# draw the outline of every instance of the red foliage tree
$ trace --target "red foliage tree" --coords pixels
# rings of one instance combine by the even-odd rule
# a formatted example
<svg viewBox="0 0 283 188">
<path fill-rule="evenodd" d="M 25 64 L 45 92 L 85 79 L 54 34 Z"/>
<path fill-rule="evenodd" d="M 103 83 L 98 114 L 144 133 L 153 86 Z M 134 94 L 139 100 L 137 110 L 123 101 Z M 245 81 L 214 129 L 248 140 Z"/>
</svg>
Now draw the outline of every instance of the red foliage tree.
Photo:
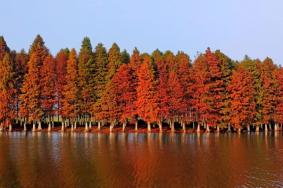
<svg viewBox="0 0 283 188">
<path fill-rule="evenodd" d="M 59 122 L 59 117 L 62 116 L 62 105 L 64 86 L 66 85 L 67 63 L 69 54 L 69 50 L 67 49 L 61 49 L 57 54 L 55 58 L 56 76 L 56 103 L 55 107 L 57 111 L 58 120 Z"/>
<path fill-rule="evenodd" d="M 195 121 L 198 122 L 198 131 L 202 123 L 202 126 L 207 118 L 209 111 L 209 106 L 206 100 L 205 100 L 207 96 L 208 90 L 207 83 L 209 80 L 209 68 L 206 60 L 204 55 L 199 55 L 195 61 L 193 65 L 193 70 L 194 74 L 193 81 L 194 83 L 192 88 L 193 90 L 193 94 L 192 105 L 194 109 L 195 113 Z"/>
<path fill-rule="evenodd" d="M 132 53 L 131 58 L 130 56 L 129 67 L 132 71 L 132 74 L 131 85 L 136 86 L 135 90 L 137 88 L 138 82 L 138 78 L 137 73 L 140 66 L 142 62 L 142 59 L 140 53 L 137 48 L 135 48 Z M 138 126 L 138 116 L 136 111 L 135 114 L 135 118 L 132 120 L 135 121 L 135 129 L 137 132 Z"/>
<path fill-rule="evenodd" d="M 240 67 L 236 70 L 235 70 L 232 76 L 230 84 L 228 87 L 228 90 L 231 96 L 231 124 L 233 124 L 236 128 L 240 128 L 243 126 L 248 126 L 253 123 L 254 118 L 255 114 L 255 99 L 254 97 L 255 91 L 253 87 L 253 79 L 252 75 L 248 71 L 241 67 Z"/>
<path fill-rule="evenodd" d="M 181 118 L 181 123 L 184 130 L 185 130 L 186 122 L 192 122 L 193 120 L 193 110 L 192 101 L 193 91 L 192 72 L 191 67 L 190 60 L 188 55 L 182 52 L 178 52 L 176 56 L 177 67 L 176 72 L 183 91 L 183 105 L 184 105 L 183 109 L 183 113 Z"/>
<path fill-rule="evenodd" d="M 119 108 L 118 108 L 121 113 L 121 116 L 119 117 L 119 121 L 123 122 L 123 130 L 125 130 L 126 124 L 128 122 L 132 120 L 135 120 L 135 116 L 136 108 L 135 103 L 137 95 L 136 92 L 136 86 L 134 80 L 133 71 L 128 65 L 122 64 L 115 75 L 112 80 L 115 84 L 117 88 L 116 91 L 118 94 L 118 104 Z"/>
<path fill-rule="evenodd" d="M 111 122 L 110 131 L 114 128 L 116 121 L 119 121 L 123 123 L 123 131 L 125 130 L 127 122 L 131 121 L 135 118 L 136 108 L 135 109 L 136 93 L 136 87 L 133 81 L 133 72 L 129 66 L 123 63 L 117 71 L 117 72 L 106 86 L 106 89 L 101 101 L 101 111 L 97 114 L 101 120 L 106 120 Z"/>
<path fill-rule="evenodd" d="M 223 104 L 225 88 L 224 83 L 222 79 L 222 74 L 220 61 L 218 60 L 217 56 L 208 49 L 205 54 L 205 57 L 208 65 L 209 71 L 209 80 L 207 84 L 208 90 L 208 92 L 204 100 L 205 100 L 209 107 L 207 116 L 207 120 L 208 126 L 214 126 L 220 123 L 221 117 L 221 111 Z"/>
<path fill-rule="evenodd" d="M 130 97 L 134 97 L 131 92 L 135 92 L 135 88 L 132 84 L 136 83 L 135 77 L 136 78 L 135 72 L 130 69 L 128 65 L 123 65 L 119 68 L 120 63 L 121 65 L 121 56 L 119 48 L 115 43 L 110 50 L 108 54 L 108 60 L 109 62 L 108 67 L 109 69 L 107 79 L 111 79 L 107 83 L 103 94 L 96 106 L 96 116 L 99 121 L 106 121 L 110 122 L 110 130 L 111 132 L 117 122 L 118 121 L 123 122 L 123 131 L 125 128 L 128 120 L 132 119 L 134 112 L 135 114 L 133 103 L 134 99 Z M 99 125 L 100 128 L 100 122 Z"/>
<path fill-rule="evenodd" d="M 150 124 L 158 120 L 157 116 L 158 110 L 157 100 L 156 95 L 156 84 L 153 65 L 152 64 L 150 56 L 144 54 L 143 58 L 143 62 L 140 66 L 137 72 L 138 79 L 137 92 L 137 97 L 136 106 L 138 115 L 145 121 L 147 122 L 148 127 L 148 131 L 151 131 L 151 127 Z"/>
<path fill-rule="evenodd" d="M 168 83 L 169 109 L 169 120 L 172 132 L 173 130 L 174 132 L 174 122 L 178 122 L 181 116 L 185 114 L 186 110 L 186 106 L 187 107 L 184 100 L 184 92 L 179 80 L 175 71 L 170 71 L 169 76 Z"/>
<path fill-rule="evenodd" d="M 169 68 L 165 61 L 164 60 L 163 56 L 159 50 L 156 50 L 153 54 L 153 58 L 155 65 L 156 63 L 158 74 L 157 84 L 157 89 L 158 109 L 158 123 L 160 131 L 162 131 L 162 122 L 168 120 L 169 116 L 169 105 L 168 86 L 167 88 L 168 82 L 169 72 Z"/>
</svg>

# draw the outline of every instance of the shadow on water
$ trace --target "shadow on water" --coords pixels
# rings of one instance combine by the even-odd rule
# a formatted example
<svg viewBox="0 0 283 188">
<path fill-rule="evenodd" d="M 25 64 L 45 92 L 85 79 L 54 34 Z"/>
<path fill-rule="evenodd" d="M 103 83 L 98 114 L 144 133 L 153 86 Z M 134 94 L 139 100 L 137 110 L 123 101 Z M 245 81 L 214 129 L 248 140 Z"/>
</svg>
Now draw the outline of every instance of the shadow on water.
<svg viewBox="0 0 283 188">
<path fill-rule="evenodd" d="M 283 186 L 283 170 L 282 166 L 283 158 L 283 133 L 257 134 L 164 134 L 152 133 L 148 134 L 126 133 L 109 134 L 71 133 L 23 133 L 15 132 L 13 133 L 0 133 L 0 187 L 130 187 L 236 187 L 240 186 L 259 187 Z"/>
</svg>

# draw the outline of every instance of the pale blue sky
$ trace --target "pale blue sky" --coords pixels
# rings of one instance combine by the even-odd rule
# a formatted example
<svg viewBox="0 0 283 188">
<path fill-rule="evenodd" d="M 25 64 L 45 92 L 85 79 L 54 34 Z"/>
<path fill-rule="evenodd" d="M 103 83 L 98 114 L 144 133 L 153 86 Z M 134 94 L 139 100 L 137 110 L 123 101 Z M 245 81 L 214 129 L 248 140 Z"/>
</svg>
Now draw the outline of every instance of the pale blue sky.
<svg viewBox="0 0 283 188">
<path fill-rule="evenodd" d="M 121 48 L 126 48 L 130 53 L 136 45 L 140 51 L 150 52 L 157 48 L 163 51 L 169 49 L 175 52 L 181 50 L 187 52 L 193 59 L 197 52 L 203 52 L 209 45 L 213 50 L 220 49 L 233 59 L 242 59 L 246 53 L 253 58 L 257 57 L 261 59 L 267 56 L 272 57 L 277 64 L 283 64 L 283 0 L 17 0 L 16 0 L 2 0 L 0 12 L 1 23 L 0 30 L 0 35 L 4 35 L 7 42 L 10 47 L 17 50 L 28 49 L 36 34 L 40 33 L 53 54 L 61 48 L 67 47 L 79 49 L 83 36 L 89 36 L 94 47 L 100 41 L 108 48 L 113 42 L 117 42 Z"/>
</svg>

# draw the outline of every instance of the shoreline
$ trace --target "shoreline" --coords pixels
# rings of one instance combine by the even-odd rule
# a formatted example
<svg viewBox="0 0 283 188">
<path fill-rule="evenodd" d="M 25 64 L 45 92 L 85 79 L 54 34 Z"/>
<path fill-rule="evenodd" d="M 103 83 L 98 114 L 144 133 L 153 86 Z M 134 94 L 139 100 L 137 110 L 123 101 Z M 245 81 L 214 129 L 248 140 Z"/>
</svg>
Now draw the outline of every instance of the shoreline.
<svg viewBox="0 0 283 188">
<path fill-rule="evenodd" d="M 35 132 L 60 133 L 100 133 L 104 134 L 117 133 L 145 133 L 143 134 L 152 133 L 161 133 L 170 134 L 174 133 L 179 134 L 228 134 L 226 133 L 235 134 L 256 133 L 254 134 L 263 133 L 273 133 L 280 132 L 283 130 L 269 130 L 267 131 L 263 130 L 258 132 L 254 131 L 252 131 L 242 130 L 240 133 L 236 131 L 230 131 L 232 132 L 224 131 L 219 131 L 221 132 L 213 131 L 207 132 L 207 131 L 203 129 L 198 132 L 196 129 L 186 129 L 185 131 L 181 129 L 176 129 L 173 131 L 169 128 L 163 128 L 162 132 L 160 132 L 158 127 L 154 128 L 153 127 L 149 133 L 146 127 L 139 128 L 136 132 L 136 130 L 131 128 L 126 128 L 124 132 L 122 128 L 123 127 L 114 127 L 110 133 L 110 131 L 109 127 L 102 127 L 100 130 L 95 126 L 91 128 L 88 128 L 87 132 L 84 127 L 78 127 L 75 129 L 71 130 L 71 128 L 65 128 L 62 132 L 61 127 L 55 127 L 50 130 L 47 129 L 49 128 L 43 128 L 40 130 L 37 129 L 34 131 L 31 129 L 24 131 L 23 128 L 18 127 L 13 129 L 11 130 L 13 131 L 6 130 L 0 131 L 3 133 L 24 132 Z"/>
</svg>

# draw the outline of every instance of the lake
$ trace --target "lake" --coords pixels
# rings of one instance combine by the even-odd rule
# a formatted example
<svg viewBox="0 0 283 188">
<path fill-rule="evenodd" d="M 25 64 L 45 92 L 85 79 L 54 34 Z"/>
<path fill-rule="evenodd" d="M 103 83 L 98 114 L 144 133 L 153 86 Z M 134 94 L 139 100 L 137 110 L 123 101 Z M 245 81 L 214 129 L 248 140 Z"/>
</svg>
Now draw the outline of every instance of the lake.
<svg viewBox="0 0 283 188">
<path fill-rule="evenodd" d="M 281 132 L 264 134 L 157 134 L 113 133 L 109 134 L 91 133 L 49 133 L 41 132 L 29 133 L 14 132 L 12 133 L 0 133 L 0 187 L 120 187 L 259 187 L 283 187 L 283 137 Z"/>
</svg>

